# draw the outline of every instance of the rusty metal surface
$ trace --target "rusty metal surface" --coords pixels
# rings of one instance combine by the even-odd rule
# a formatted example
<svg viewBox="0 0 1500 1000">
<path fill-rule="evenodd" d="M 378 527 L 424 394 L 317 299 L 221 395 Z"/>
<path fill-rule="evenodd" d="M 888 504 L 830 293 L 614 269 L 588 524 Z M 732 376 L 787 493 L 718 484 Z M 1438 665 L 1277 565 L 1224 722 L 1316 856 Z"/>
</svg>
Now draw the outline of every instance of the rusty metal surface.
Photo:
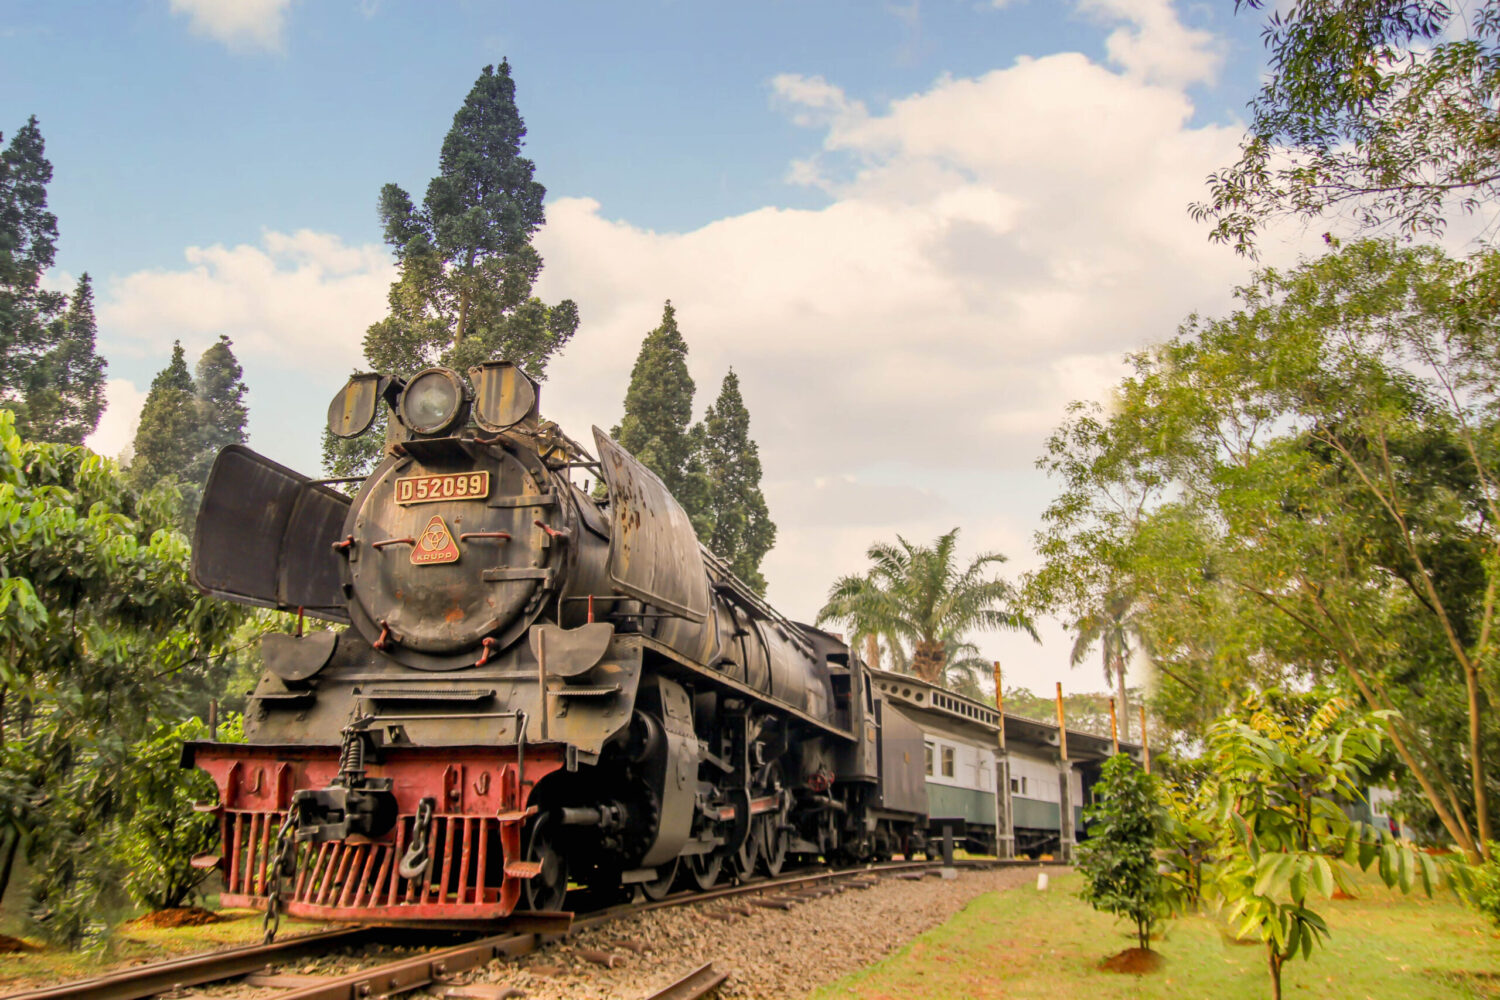
<svg viewBox="0 0 1500 1000">
<path fill-rule="evenodd" d="M 675 982 L 649 995 L 648 1000 L 695 1000 L 709 995 L 727 980 L 728 974 L 717 970 L 711 961 L 691 971 Z"/>
<path fill-rule="evenodd" d="M 333 543 L 339 540 L 350 502 L 349 498 L 242 446 L 232 444 L 221 451 L 210 472 L 196 522 L 191 569 L 192 582 L 208 593 L 245 604 L 294 611 L 302 608 L 310 615 L 338 622 L 348 622 Z"/>
<path fill-rule="evenodd" d="M 609 494 L 612 526 L 608 576 L 618 591 L 696 623 L 705 621 L 709 608 L 709 590 L 699 543 L 688 516 L 660 479 L 596 426 L 592 428 Z"/>
<path fill-rule="evenodd" d="M 190 986 L 229 978 L 254 972 L 272 963 L 288 961 L 366 942 L 382 933 L 378 929 L 360 926 L 283 939 L 271 945 L 252 945 L 143 965 L 106 975 L 45 988 L 6 994 L 7 1000 L 137 1000 L 181 986 Z"/>
</svg>

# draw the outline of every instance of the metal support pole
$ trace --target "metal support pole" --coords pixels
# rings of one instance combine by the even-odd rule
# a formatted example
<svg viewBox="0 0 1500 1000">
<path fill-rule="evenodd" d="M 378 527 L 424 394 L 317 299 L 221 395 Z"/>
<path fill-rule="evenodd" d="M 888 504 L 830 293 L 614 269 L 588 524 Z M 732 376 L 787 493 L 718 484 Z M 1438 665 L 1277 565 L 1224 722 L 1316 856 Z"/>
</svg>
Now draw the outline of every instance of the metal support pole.
<svg viewBox="0 0 1500 1000">
<path fill-rule="evenodd" d="M 1112 747 L 1112 754 L 1119 755 L 1119 744 L 1117 724 L 1117 717 L 1116 700 L 1113 696 L 1109 698 L 1110 720 L 1110 728 Z"/>
<path fill-rule="evenodd" d="M 1056 707 L 1059 735 L 1059 831 L 1061 860 L 1067 863 L 1073 863 L 1076 834 L 1072 797 L 1072 770 L 1068 755 L 1066 723 L 1061 682 L 1056 683 Z"/>
<path fill-rule="evenodd" d="M 1014 816 L 1010 776 L 1010 766 L 1006 741 L 1004 703 L 1001 666 L 998 660 L 993 662 L 996 707 L 998 714 L 998 751 L 996 755 L 996 851 L 999 858 L 1010 859 L 1015 857 Z"/>
</svg>

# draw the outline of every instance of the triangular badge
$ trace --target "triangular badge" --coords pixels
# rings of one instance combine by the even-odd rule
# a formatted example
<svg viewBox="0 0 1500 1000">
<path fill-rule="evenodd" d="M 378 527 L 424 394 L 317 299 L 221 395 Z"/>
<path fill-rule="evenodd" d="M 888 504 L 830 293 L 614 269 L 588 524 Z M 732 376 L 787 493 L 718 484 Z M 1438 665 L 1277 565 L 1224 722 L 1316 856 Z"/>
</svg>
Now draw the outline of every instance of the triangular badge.
<svg viewBox="0 0 1500 1000">
<path fill-rule="evenodd" d="M 410 558 L 412 565 L 424 565 L 450 563 L 457 561 L 460 556 L 460 551 L 441 516 L 435 513 L 425 527 L 413 547 Z"/>
</svg>

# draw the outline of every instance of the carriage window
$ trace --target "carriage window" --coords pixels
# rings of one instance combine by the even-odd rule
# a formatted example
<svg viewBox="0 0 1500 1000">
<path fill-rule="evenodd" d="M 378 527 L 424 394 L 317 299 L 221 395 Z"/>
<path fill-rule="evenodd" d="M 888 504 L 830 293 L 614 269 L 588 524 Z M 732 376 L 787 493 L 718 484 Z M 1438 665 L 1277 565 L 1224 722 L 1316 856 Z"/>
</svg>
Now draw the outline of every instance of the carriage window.
<svg viewBox="0 0 1500 1000">
<path fill-rule="evenodd" d="M 934 756 L 933 745 L 929 743 L 924 746 L 925 752 L 925 772 L 927 776 L 932 776 L 934 772 Z"/>
<path fill-rule="evenodd" d="M 946 746 L 942 747 L 942 775 L 945 777 L 952 777 L 955 775 L 954 752 L 954 748 Z"/>
<path fill-rule="evenodd" d="M 1011 792 L 1014 794 L 1019 794 L 1020 790 L 1020 779 L 1013 777 L 1010 780 Z"/>
</svg>

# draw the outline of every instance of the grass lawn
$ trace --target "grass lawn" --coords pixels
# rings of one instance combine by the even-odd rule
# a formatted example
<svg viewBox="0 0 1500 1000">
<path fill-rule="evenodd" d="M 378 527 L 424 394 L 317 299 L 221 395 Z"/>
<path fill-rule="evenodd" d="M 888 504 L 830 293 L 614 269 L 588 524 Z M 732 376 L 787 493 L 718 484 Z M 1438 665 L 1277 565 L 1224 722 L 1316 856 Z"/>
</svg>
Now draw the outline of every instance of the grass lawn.
<svg viewBox="0 0 1500 1000">
<path fill-rule="evenodd" d="M 1091 909 L 1076 897 L 1081 877 L 1053 874 L 1049 891 L 1039 893 L 1032 886 L 980 897 L 954 917 L 878 963 L 817 990 L 809 1000 L 979 998 L 1062 1000 L 1073 998 L 1212 998 L 1216 1000 L 1262 1000 L 1270 995 L 1264 948 L 1226 942 L 1214 917 L 1198 916 L 1169 922 L 1164 939 L 1152 944 L 1167 960 L 1160 972 L 1140 977 L 1098 971 L 1096 963 L 1135 943 L 1125 924 Z M 1500 998 L 1500 932 L 1448 895 L 1402 897 L 1370 880 L 1355 901 L 1321 901 L 1332 932 L 1328 945 L 1309 960 L 1289 962 L 1283 973 L 1284 997 L 1348 1000 L 1436 1000 L 1440 998 Z"/>
</svg>

